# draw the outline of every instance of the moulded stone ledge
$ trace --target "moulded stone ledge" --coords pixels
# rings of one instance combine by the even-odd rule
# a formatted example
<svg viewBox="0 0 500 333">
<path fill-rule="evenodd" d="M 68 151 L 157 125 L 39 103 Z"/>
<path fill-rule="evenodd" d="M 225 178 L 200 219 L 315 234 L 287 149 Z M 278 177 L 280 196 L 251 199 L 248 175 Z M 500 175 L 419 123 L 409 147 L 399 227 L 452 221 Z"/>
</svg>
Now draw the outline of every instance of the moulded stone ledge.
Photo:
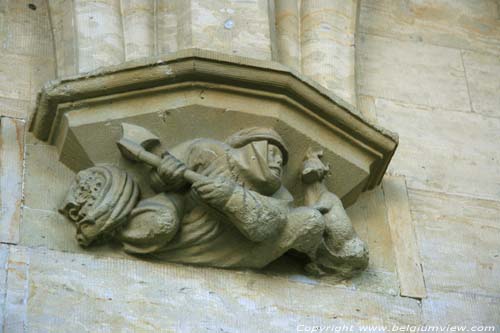
<svg viewBox="0 0 500 333">
<path fill-rule="evenodd" d="M 75 171 L 97 164 L 108 163 L 133 167 L 139 179 L 144 172 L 139 166 L 131 166 L 121 156 L 115 145 L 121 134 L 120 127 L 123 122 L 136 124 L 147 128 L 159 137 L 162 143 L 154 152 L 158 153 L 183 141 L 199 137 L 208 137 L 222 140 L 244 126 L 266 126 L 275 128 L 290 146 L 291 156 L 284 181 L 294 194 L 301 193 L 297 174 L 308 146 L 321 147 L 325 152 L 325 160 L 332 164 L 332 173 L 327 183 L 347 205 L 353 203 L 361 192 L 379 184 L 399 141 L 396 135 L 369 122 L 347 103 L 322 87 L 292 70 L 275 62 L 250 59 L 191 48 L 168 56 L 129 62 L 89 73 L 47 83 L 39 95 L 37 106 L 30 129 L 38 139 L 47 141 L 58 148 L 62 162 Z"/>
</svg>

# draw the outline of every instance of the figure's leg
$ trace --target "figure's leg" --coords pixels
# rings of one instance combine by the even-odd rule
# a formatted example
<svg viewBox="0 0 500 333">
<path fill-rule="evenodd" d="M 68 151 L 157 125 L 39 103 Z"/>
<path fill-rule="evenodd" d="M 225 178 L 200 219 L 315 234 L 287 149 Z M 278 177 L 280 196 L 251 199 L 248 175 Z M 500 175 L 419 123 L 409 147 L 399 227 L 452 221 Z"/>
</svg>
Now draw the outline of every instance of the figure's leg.
<svg viewBox="0 0 500 333">
<path fill-rule="evenodd" d="M 309 268 L 319 274 L 324 273 L 335 273 L 345 277 L 349 277 L 366 268 L 368 264 L 369 256 L 367 246 L 359 237 L 352 226 L 352 224 L 344 209 L 340 200 L 331 193 L 328 197 L 331 201 L 332 205 L 330 210 L 324 215 L 325 227 L 324 238 L 318 250 L 314 265 L 311 265 Z"/>
<path fill-rule="evenodd" d="M 132 254 L 146 254 L 155 252 L 164 247 L 176 234 L 179 228 L 180 220 L 182 212 L 182 199 L 179 195 L 173 194 L 159 194 L 151 198 L 141 201 L 135 209 L 131 212 L 129 221 L 124 227 L 116 236 L 122 243 L 125 252 Z"/>
<path fill-rule="evenodd" d="M 318 210 L 306 207 L 300 207 L 292 210 L 288 216 L 288 223 L 285 232 L 289 234 L 293 241 L 291 244 L 290 248 L 307 255 L 311 260 L 315 260 L 318 247 L 319 247 L 323 239 L 323 235 L 325 230 L 325 221 L 322 214 Z"/>
<path fill-rule="evenodd" d="M 260 242 L 256 243 L 241 266 L 244 267 L 261 268 L 280 257 L 288 251 L 293 249 L 306 255 L 313 261 L 318 247 L 322 240 L 324 231 L 324 219 L 320 212 L 314 209 L 303 207 L 291 209 L 287 216 L 287 222 L 285 226 L 276 237 Z"/>
</svg>

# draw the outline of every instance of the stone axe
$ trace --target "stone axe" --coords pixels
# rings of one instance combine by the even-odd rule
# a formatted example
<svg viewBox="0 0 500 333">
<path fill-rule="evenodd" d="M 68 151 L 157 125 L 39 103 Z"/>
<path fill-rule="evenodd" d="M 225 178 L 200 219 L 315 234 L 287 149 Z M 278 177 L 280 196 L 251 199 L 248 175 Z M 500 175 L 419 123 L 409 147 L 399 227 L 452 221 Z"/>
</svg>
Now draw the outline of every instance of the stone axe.
<svg viewBox="0 0 500 333">
<path fill-rule="evenodd" d="M 159 138 L 146 129 L 139 126 L 123 123 L 122 124 L 122 135 L 121 140 L 117 141 L 117 145 L 123 156 L 130 161 L 139 162 L 143 162 L 156 168 L 160 166 L 162 158 L 148 151 L 152 147 L 160 142 Z M 188 169 L 184 173 L 184 178 L 188 181 L 192 183 L 196 181 L 205 179 L 207 177 Z M 170 154 L 167 151 L 166 154 Z"/>
</svg>

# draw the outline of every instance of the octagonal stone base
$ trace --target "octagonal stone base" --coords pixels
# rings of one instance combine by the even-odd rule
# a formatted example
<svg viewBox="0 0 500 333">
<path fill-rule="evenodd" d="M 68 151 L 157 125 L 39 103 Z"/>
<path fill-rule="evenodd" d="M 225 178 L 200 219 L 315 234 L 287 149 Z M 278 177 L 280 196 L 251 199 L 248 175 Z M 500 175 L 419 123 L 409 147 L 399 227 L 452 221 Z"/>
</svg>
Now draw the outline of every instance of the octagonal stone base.
<svg viewBox="0 0 500 333">
<path fill-rule="evenodd" d="M 162 143 L 152 150 L 158 154 L 184 141 L 196 138 L 211 138 L 223 140 L 231 134 L 245 127 L 258 126 L 272 127 L 284 138 L 290 150 L 290 158 L 284 177 L 284 183 L 300 203 L 302 193 L 299 172 L 306 150 L 310 147 L 321 148 L 325 151 L 324 160 L 331 164 L 331 174 L 326 184 L 348 205 L 353 203 L 362 191 L 372 188 L 380 182 L 397 145 L 396 136 L 367 122 L 345 103 L 314 83 L 287 68 L 275 63 L 230 56 L 199 50 L 186 50 L 167 57 L 127 63 L 101 71 L 48 83 L 39 96 L 37 109 L 30 128 L 37 138 L 48 141 L 58 148 L 61 162 L 76 171 L 98 164 L 109 163 L 125 167 L 137 178 L 145 196 L 150 195 L 146 180 L 149 167 L 130 162 L 122 157 L 116 145 L 121 136 L 121 123 L 127 123 L 142 126 L 158 136 Z"/>
</svg>

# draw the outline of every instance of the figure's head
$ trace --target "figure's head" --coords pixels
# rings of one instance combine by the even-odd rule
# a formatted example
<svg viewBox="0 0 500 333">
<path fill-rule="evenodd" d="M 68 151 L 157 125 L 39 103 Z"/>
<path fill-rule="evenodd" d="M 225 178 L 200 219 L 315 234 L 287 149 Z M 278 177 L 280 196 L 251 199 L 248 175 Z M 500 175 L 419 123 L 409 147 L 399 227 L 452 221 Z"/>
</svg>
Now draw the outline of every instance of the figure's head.
<svg viewBox="0 0 500 333">
<path fill-rule="evenodd" d="M 80 246 L 86 247 L 97 241 L 108 237 L 125 222 L 127 217 L 139 200 L 139 188 L 133 179 L 124 171 L 112 166 L 98 166 L 80 171 L 73 182 L 59 211 L 76 224 L 77 232 L 76 237 Z"/>
<path fill-rule="evenodd" d="M 235 161 L 238 166 L 239 177 L 249 186 L 264 194 L 271 194 L 278 190 L 281 185 L 281 178 L 284 166 L 288 160 L 288 151 L 284 142 L 280 135 L 272 129 L 261 127 L 252 127 L 240 131 L 230 136 L 225 142 L 239 153 Z"/>
</svg>

